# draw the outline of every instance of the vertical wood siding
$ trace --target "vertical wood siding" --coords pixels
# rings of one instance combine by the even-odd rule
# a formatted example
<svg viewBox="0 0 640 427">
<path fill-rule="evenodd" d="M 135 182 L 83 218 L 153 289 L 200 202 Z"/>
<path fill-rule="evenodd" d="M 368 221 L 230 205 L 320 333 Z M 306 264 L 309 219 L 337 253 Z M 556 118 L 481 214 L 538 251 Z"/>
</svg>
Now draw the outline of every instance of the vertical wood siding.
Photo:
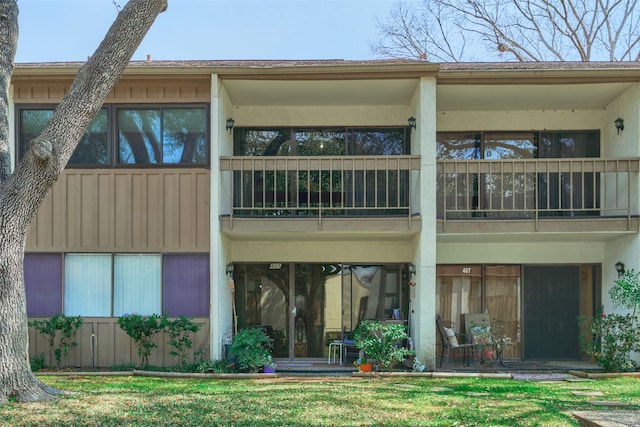
<svg viewBox="0 0 640 427">
<path fill-rule="evenodd" d="M 68 359 L 62 362 L 62 366 L 81 367 L 109 368 L 115 365 L 130 364 L 140 366 L 140 362 L 135 345 L 132 340 L 117 324 L 117 318 L 83 318 L 83 324 L 75 337 L 78 346 L 70 350 Z M 188 363 L 209 359 L 209 318 L 195 318 L 194 323 L 202 325 L 201 329 L 191 336 L 193 345 L 188 354 Z M 149 365 L 168 367 L 176 365 L 176 358 L 169 353 L 173 348 L 168 343 L 169 338 L 168 334 L 162 333 L 157 335 L 154 341 L 158 347 L 153 349 L 149 358 Z M 38 333 L 33 327 L 29 327 L 29 354 L 31 358 L 43 355 L 47 366 L 56 366 L 56 360 L 46 338 Z M 93 364 L 92 361 L 92 334 L 93 336 Z"/>
<path fill-rule="evenodd" d="M 209 195 L 209 171 L 201 168 L 183 169 L 65 170 L 47 197 L 30 227 L 27 242 L 27 251 L 94 252 L 204 252 L 209 251 Z"/>
<path fill-rule="evenodd" d="M 117 103 L 121 102 L 136 103 L 196 102 L 210 102 L 210 76 L 183 76 L 179 78 L 168 76 L 161 78 L 135 78 L 125 75 L 112 91 L 106 99 L 106 103 Z M 70 78 L 35 80 L 31 78 L 24 80 L 19 75 L 12 80 L 14 88 L 14 103 L 58 103 L 68 90 L 72 82 Z"/>
</svg>

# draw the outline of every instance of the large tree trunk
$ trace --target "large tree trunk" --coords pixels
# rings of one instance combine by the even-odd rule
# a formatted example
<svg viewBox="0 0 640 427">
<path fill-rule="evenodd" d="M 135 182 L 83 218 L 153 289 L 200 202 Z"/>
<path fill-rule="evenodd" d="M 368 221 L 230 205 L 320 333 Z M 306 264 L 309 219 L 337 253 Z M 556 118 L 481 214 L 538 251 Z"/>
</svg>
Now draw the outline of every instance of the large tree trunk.
<svg viewBox="0 0 640 427">
<path fill-rule="evenodd" d="M 43 131 L 31 144 L 30 150 L 9 177 L 0 172 L 0 180 L 6 177 L 0 185 L 0 404 L 13 396 L 19 401 L 49 400 L 62 393 L 37 381 L 31 370 L 28 355 L 28 330 L 23 269 L 24 248 L 28 226 L 43 200 L 65 166 L 88 126 L 119 79 L 143 38 L 158 15 L 167 8 L 167 0 L 130 0 L 118 15 L 107 35 L 94 54 L 80 70 L 70 89 L 61 102 Z M 11 142 L 7 140 L 8 118 L 4 106 L 8 105 L 7 85 L 10 80 L 17 40 L 17 0 L 0 0 L 0 76 L 3 82 L 0 105 L 0 168 L 3 164 L 4 150 Z"/>
</svg>

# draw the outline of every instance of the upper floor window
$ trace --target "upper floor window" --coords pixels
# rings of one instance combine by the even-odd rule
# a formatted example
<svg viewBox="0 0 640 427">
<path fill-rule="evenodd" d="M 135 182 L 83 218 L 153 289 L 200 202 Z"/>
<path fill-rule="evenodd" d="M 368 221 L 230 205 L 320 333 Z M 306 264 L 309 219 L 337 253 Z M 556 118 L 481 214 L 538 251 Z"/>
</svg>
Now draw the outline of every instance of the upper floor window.
<svg viewBox="0 0 640 427">
<path fill-rule="evenodd" d="M 208 155 L 207 145 L 206 112 L 204 108 L 152 108 L 138 109 L 118 108 L 117 113 L 118 147 L 118 164 L 206 164 Z"/>
<path fill-rule="evenodd" d="M 488 160 L 511 159 L 600 157 L 600 150 L 599 131 L 571 131 L 509 132 L 489 131 L 487 132 L 441 132 L 437 134 L 437 150 L 436 154 L 438 160 L 465 160 L 484 159 Z"/>
<path fill-rule="evenodd" d="M 69 165 L 109 165 L 110 161 L 108 142 L 108 109 L 101 109 L 89 126 L 69 161 Z M 19 157 L 22 158 L 29 148 L 29 142 L 40 134 L 53 114 L 53 108 L 21 108 L 19 114 L 19 134 L 18 149 Z"/>
<path fill-rule="evenodd" d="M 405 127 L 399 128 L 303 128 L 257 129 L 235 128 L 234 133 L 234 155 L 243 156 L 333 156 L 358 155 L 400 155 L 409 154 L 409 133 Z"/>
<path fill-rule="evenodd" d="M 205 105 L 189 106 L 179 106 L 127 107 L 111 105 L 101 109 L 91 123 L 69 161 L 70 166 L 86 167 L 128 165 L 207 165 L 209 155 L 208 132 L 208 109 Z M 54 106 L 41 106 L 33 107 L 23 106 L 18 108 L 18 152 L 20 159 L 27 151 L 31 140 L 41 133 L 53 113 Z"/>
</svg>

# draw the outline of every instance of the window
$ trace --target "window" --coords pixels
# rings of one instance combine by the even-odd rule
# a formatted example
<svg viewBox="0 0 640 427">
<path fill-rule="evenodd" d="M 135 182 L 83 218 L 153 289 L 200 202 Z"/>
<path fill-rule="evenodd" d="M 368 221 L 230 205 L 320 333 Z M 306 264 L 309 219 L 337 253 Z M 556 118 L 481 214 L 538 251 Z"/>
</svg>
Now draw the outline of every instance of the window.
<svg viewBox="0 0 640 427">
<path fill-rule="evenodd" d="M 109 165 L 108 135 L 108 111 L 102 108 L 91 123 L 69 161 L 69 165 Z M 53 114 L 53 109 L 38 109 L 24 108 L 20 110 L 19 119 L 19 155 L 21 159 L 28 151 L 30 141 L 39 135 Z"/>
<path fill-rule="evenodd" d="M 24 256 L 24 277 L 27 301 L 27 316 L 52 316 L 62 311 L 62 258 L 61 254 L 57 253 L 50 254 L 46 253 L 31 253 Z"/>
<path fill-rule="evenodd" d="M 409 154 L 409 134 L 404 126 L 403 128 L 331 128 L 321 129 L 315 128 L 293 129 L 288 128 L 278 129 L 249 129 L 235 128 L 234 133 L 234 155 L 241 156 L 271 156 L 294 155 L 303 156 L 386 155 L 400 155 Z"/>
<path fill-rule="evenodd" d="M 26 253 L 24 266 L 28 316 L 51 316 L 62 312 L 66 315 L 73 316 L 108 317 L 134 313 L 144 315 L 166 313 L 170 316 L 191 316 L 206 317 L 209 313 L 209 253 L 187 254 L 42 254 Z"/>
<path fill-rule="evenodd" d="M 134 313 L 142 315 L 160 314 L 161 310 L 161 256 L 153 254 L 149 255 L 135 254 L 120 254 L 114 256 L 114 291 L 113 316 L 120 316 Z"/>
<path fill-rule="evenodd" d="M 69 161 L 69 166 L 101 166 L 105 167 L 119 165 L 207 165 L 209 156 L 208 141 L 208 110 L 206 106 L 163 106 L 139 108 L 126 108 L 110 105 L 100 110 L 90 125 Z M 54 106 L 19 106 L 18 111 L 18 152 L 20 157 L 24 156 L 29 148 L 29 142 L 41 133 L 54 111 Z M 109 131 L 116 128 L 115 136 Z"/>
<path fill-rule="evenodd" d="M 108 254 L 66 254 L 65 259 L 64 290 L 64 314 L 68 316 L 93 316 L 106 317 L 111 315 L 111 285 L 112 257 Z"/>
<path fill-rule="evenodd" d="M 183 108 L 117 109 L 118 147 L 118 164 L 206 164 L 208 159 L 206 123 L 206 113 L 204 108 Z"/>
<path fill-rule="evenodd" d="M 210 303 L 209 298 L 209 254 L 166 254 L 163 258 L 163 284 L 164 288 L 163 301 L 164 311 L 170 316 L 186 315 L 191 316 L 208 316 Z"/>
<path fill-rule="evenodd" d="M 464 315 L 472 313 L 488 313 L 490 317 L 494 327 L 501 327 L 504 334 L 512 339 L 515 345 L 507 347 L 505 357 L 520 357 L 520 323 L 522 319 L 521 298 L 521 269 L 519 265 L 437 265 L 436 270 L 436 313 L 440 315 L 443 320 L 451 324 L 457 333 L 464 333 L 467 325 L 464 325 Z"/>
</svg>

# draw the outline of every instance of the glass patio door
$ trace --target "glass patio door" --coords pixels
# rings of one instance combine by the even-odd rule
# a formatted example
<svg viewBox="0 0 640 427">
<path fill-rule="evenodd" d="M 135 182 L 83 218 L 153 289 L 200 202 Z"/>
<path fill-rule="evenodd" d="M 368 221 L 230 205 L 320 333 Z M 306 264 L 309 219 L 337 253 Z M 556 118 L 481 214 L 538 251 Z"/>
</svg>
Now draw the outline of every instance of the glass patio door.
<svg viewBox="0 0 640 427">
<path fill-rule="evenodd" d="M 336 329 L 339 331 L 342 323 L 342 287 L 341 268 L 340 264 L 295 264 L 291 289 L 293 297 L 291 304 L 291 328 L 290 353 L 295 358 L 325 358 L 326 337 L 329 332 Z"/>
<path fill-rule="evenodd" d="M 235 288 L 235 299 L 239 329 L 251 327 L 262 327 L 272 340 L 275 358 L 326 358 L 327 343 L 353 331 L 362 320 L 369 319 L 404 321 L 408 308 L 407 286 L 403 279 L 403 272 L 406 267 L 398 264 L 390 265 L 345 265 L 337 263 L 299 264 L 264 263 L 260 264 L 237 264 L 234 272 Z"/>
<path fill-rule="evenodd" d="M 237 264 L 234 271 L 235 291 L 235 302 L 237 314 L 237 322 L 238 330 L 254 327 L 261 327 L 272 340 L 274 356 L 278 358 L 289 358 L 290 322 L 289 310 L 290 280 L 290 269 L 288 264 L 268 263 L 270 264 Z"/>
<path fill-rule="evenodd" d="M 329 330 L 340 331 L 342 322 L 341 269 L 339 264 L 292 264 L 271 263 L 267 264 L 238 264 L 234 270 L 235 288 L 235 300 L 238 319 L 238 329 L 253 327 L 262 327 L 272 340 L 274 356 L 278 358 L 325 358 L 325 338 Z"/>
</svg>

